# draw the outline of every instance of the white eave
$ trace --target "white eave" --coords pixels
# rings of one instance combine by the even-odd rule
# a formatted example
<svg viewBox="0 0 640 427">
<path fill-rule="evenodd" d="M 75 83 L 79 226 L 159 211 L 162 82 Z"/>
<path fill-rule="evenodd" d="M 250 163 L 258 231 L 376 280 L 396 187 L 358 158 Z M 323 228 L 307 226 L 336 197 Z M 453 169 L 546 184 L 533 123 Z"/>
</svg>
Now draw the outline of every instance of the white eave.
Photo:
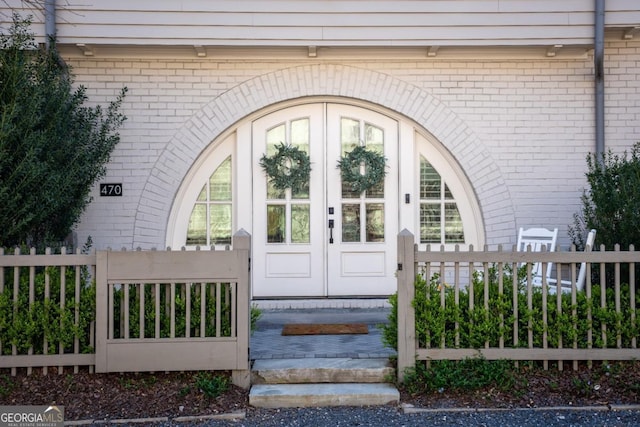
<svg viewBox="0 0 640 427">
<path fill-rule="evenodd" d="M 421 58 L 499 58 L 503 57 L 548 58 L 584 58 L 593 45 L 594 31 L 594 0 L 434 0 L 426 1 L 404 0 L 182 0 L 178 2 L 150 0 L 105 0 L 90 3 L 59 2 L 56 14 L 57 44 L 69 54 L 87 56 L 158 55 L 202 58 L 221 57 L 271 58 L 275 57 L 316 59 L 396 57 Z M 640 27 L 640 3 L 636 0 L 607 0 L 605 22 L 609 37 L 632 40 Z M 2 0 L 0 4 L 0 27 L 7 27 L 11 9 L 25 8 L 22 0 Z M 39 40 L 44 40 L 42 18 L 35 10 L 33 27 Z"/>
</svg>

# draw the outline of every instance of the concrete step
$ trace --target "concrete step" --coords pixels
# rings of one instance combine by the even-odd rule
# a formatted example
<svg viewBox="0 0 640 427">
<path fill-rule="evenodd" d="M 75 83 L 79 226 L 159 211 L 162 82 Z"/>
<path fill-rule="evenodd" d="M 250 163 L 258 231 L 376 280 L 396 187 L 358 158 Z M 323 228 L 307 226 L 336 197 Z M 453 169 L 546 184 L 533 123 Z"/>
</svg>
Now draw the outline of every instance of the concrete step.
<svg viewBox="0 0 640 427">
<path fill-rule="evenodd" d="M 259 384 L 252 387 L 249 396 L 249 404 L 255 407 L 268 408 L 322 407 L 331 406 L 358 406 L 383 405 L 399 402 L 399 391 L 391 384 L 353 383 L 343 384 Z"/>
<path fill-rule="evenodd" d="M 292 384 L 315 383 L 383 383 L 393 377 L 395 369 L 391 367 L 388 359 L 364 359 L 342 358 L 299 358 L 297 359 L 261 359 L 255 361 L 252 370 L 252 384 Z"/>
</svg>

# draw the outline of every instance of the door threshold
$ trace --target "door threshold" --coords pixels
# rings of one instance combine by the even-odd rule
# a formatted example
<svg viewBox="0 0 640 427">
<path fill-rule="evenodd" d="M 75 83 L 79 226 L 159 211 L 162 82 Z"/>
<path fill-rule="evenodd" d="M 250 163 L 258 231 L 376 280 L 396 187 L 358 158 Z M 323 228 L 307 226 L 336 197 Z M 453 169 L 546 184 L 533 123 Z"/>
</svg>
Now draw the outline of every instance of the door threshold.
<svg viewBox="0 0 640 427">
<path fill-rule="evenodd" d="M 251 305 L 263 310 L 305 309 L 353 309 L 351 308 L 364 309 L 389 308 L 391 307 L 387 298 L 319 298 L 317 299 L 254 299 Z"/>
</svg>

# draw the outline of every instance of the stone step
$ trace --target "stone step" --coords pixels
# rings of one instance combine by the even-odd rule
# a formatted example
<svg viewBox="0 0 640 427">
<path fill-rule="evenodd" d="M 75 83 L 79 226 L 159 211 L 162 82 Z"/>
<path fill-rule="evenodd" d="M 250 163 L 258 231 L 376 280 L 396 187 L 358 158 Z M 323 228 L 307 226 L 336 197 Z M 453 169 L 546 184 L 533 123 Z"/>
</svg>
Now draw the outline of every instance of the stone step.
<svg viewBox="0 0 640 427">
<path fill-rule="evenodd" d="M 322 407 L 333 406 L 358 406 L 383 405 L 399 402 L 399 391 L 391 384 L 358 383 L 328 384 L 259 384 L 252 387 L 249 396 L 249 404 L 255 407 L 268 408 Z"/>
<path fill-rule="evenodd" d="M 255 361 L 252 370 L 252 384 L 291 384 L 314 383 L 384 383 L 394 376 L 394 368 L 391 367 L 388 359 L 364 359 L 342 358 L 299 358 L 297 359 L 260 359 Z"/>
</svg>

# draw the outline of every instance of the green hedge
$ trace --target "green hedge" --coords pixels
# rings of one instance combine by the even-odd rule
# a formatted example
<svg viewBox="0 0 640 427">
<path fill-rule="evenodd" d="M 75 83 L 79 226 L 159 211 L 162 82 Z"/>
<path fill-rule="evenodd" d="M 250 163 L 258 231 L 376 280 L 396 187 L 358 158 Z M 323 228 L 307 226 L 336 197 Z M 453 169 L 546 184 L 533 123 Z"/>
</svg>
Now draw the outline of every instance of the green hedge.
<svg viewBox="0 0 640 427">
<path fill-rule="evenodd" d="M 181 283 L 175 285 L 175 337 L 185 337 L 187 305 L 185 284 Z M 155 338 L 156 309 L 154 301 L 155 295 L 154 285 L 144 284 L 145 301 L 144 336 L 148 338 Z M 140 298 L 135 286 L 129 286 L 129 337 L 134 338 L 140 337 Z M 201 320 L 200 311 L 201 302 L 200 286 L 189 286 L 191 301 L 189 336 L 194 337 L 200 335 L 200 324 Z M 170 295 L 166 295 L 170 285 L 162 285 L 160 293 L 160 338 L 170 337 Z M 221 287 L 222 298 L 220 304 L 221 337 L 231 337 L 231 301 L 225 295 L 229 289 L 229 283 L 223 283 Z M 210 284 L 206 288 L 207 296 L 205 300 L 205 337 L 216 337 L 216 314 L 217 310 L 215 296 L 210 293 Z M 117 320 L 123 316 L 124 289 L 119 287 L 114 292 L 114 316 L 116 320 L 114 337 L 124 337 L 124 331 L 122 325 Z"/>
<path fill-rule="evenodd" d="M 617 338 L 620 337 L 623 348 L 630 348 L 632 338 L 640 338 L 640 321 L 637 317 L 637 308 L 640 303 L 640 295 L 636 292 L 635 303 L 631 309 L 629 284 L 620 285 L 621 311 L 616 313 L 614 289 L 606 289 L 606 307 L 601 307 L 601 288 L 592 286 L 592 298 L 587 298 L 585 292 L 577 292 L 577 304 L 571 304 L 571 294 L 561 294 L 562 310 L 557 310 L 557 295 L 547 295 L 547 325 L 543 324 L 542 293 L 541 287 L 533 287 L 532 308 L 528 308 L 526 289 L 524 285 L 524 271 L 518 271 L 517 314 L 518 335 L 514 344 L 514 333 L 513 274 L 503 274 L 503 293 L 498 290 L 496 269 L 492 267 L 489 271 L 489 297 L 487 310 L 484 301 L 484 280 L 478 272 L 473 276 L 473 294 L 474 308 L 469 310 L 469 291 L 466 287 L 459 290 L 459 304 L 455 304 L 454 288 L 444 285 L 445 307 L 441 306 L 442 285 L 438 274 L 433 274 L 428 282 L 421 274 L 417 276 L 415 282 L 416 294 L 412 304 L 416 311 L 416 335 L 421 348 L 428 346 L 434 348 L 441 347 L 443 339 L 447 348 L 484 348 L 487 341 L 491 347 L 498 347 L 502 337 L 505 347 L 529 347 L 528 332 L 533 331 L 533 347 L 542 347 L 543 331 L 547 332 L 548 348 L 557 348 L 561 338 L 563 348 L 572 347 L 575 339 L 579 348 L 589 348 L 587 330 L 592 329 L 592 348 L 613 348 L 617 346 Z M 383 341 L 387 345 L 397 350 L 397 321 L 398 313 L 397 294 L 389 298 L 392 308 L 387 325 L 383 326 Z M 606 324 L 607 338 L 605 344 L 600 330 Z M 632 323 L 632 314 L 636 314 L 636 322 Z M 592 321 L 587 319 L 590 310 Z M 460 339 L 456 345 L 456 334 Z"/>
<path fill-rule="evenodd" d="M 34 286 L 34 302 L 29 304 L 29 267 L 21 267 L 19 271 L 19 284 L 17 301 L 14 301 L 14 268 L 5 268 L 4 290 L 0 294 L 0 342 L 2 346 L 1 355 L 12 355 L 12 345 L 16 346 L 17 354 L 27 354 L 32 347 L 32 354 L 44 354 L 45 338 L 47 343 L 47 354 L 58 353 L 61 344 L 65 353 L 74 353 L 74 340 L 79 339 L 80 353 L 91 353 L 95 350 L 89 345 L 91 323 L 95 321 L 95 283 L 89 278 L 87 267 L 80 267 L 80 298 L 77 302 L 75 298 L 76 269 L 68 266 L 65 270 L 65 309 L 60 309 L 61 267 L 41 267 L 35 269 Z M 186 316 L 186 300 L 183 292 L 179 292 L 181 285 L 177 285 L 175 304 L 175 331 L 177 337 L 185 336 Z M 155 337 L 155 305 L 151 296 L 153 287 L 145 284 L 145 337 Z M 139 307 L 140 301 L 133 287 L 130 287 L 129 316 L 130 338 L 139 338 Z M 191 314 L 190 329 L 192 337 L 198 336 L 200 329 L 200 296 L 195 287 L 191 287 Z M 231 310 L 230 301 L 224 298 L 224 290 L 229 284 L 222 284 L 223 298 L 220 305 L 221 315 L 221 336 L 231 336 Z M 119 287 L 114 293 L 115 337 L 123 337 L 125 332 L 121 330 L 122 306 L 124 295 L 123 288 Z M 166 292 L 161 292 L 161 306 L 160 317 L 161 331 L 160 338 L 170 337 L 170 314 Z M 206 304 L 206 336 L 211 337 L 216 335 L 216 305 L 215 298 L 208 297 Z M 250 312 L 251 320 L 251 330 L 254 330 L 261 313 L 259 309 L 252 307 Z M 45 297 L 45 275 L 49 275 L 50 297 Z M 75 322 L 76 306 L 79 312 L 79 320 Z"/>
<path fill-rule="evenodd" d="M 65 352 L 73 352 L 75 339 L 79 339 L 80 353 L 92 353 L 93 349 L 89 344 L 89 334 L 90 324 L 95 318 L 95 285 L 89 278 L 87 268 L 80 267 L 80 300 L 75 300 L 76 269 L 72 267 L 65 268 L 65 309 L 60 308 L 61 271 L 60 267 L 41 267 L 35 269 L 34 292 L 34 302 L 29 304 L 29 268 L 23 267 L 20 271 L 17 301 L 14 301 L 14 269 L 5 269 L 5 278 L 4 291 L 0 293 L 0 339 L 3 355 L 12 355 L 12 345 L 16 345 L 18 354 L 26 354 L 29 348 L 33 347 L 33 354 L 43 354 L 45 338 L 47 342 L 47 354 L 58 353 L 61 344 Z M 49 298 L 45 297 L 45 277 L 48 272 L 50 289 Z M 77 325 L 75 321 L 76 306 L 79 310 L 79 319 Z"/>
</svg>

